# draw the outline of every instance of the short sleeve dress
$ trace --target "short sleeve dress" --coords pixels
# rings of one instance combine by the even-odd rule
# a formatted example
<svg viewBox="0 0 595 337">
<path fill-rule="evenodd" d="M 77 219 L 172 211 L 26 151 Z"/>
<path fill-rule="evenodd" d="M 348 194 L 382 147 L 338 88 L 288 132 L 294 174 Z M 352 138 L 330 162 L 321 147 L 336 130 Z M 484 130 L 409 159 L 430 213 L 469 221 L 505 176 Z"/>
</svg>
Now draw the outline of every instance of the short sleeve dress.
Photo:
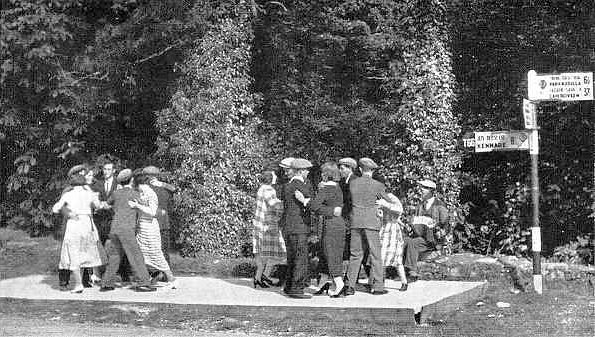
<svg viewBox="0 0 595 337">
<path fill-rule="evenodd" d="M 253 253 L 258 254 L 262 257 L 275 259 L 284 264 L 286 260 L 286 246 L 279 227 L 279 222 L 283 213 L 283 202 L 277 198 L 276 191 L 271 185 L 262 185 L 257 192 L 256 205 L 253 222 Z"/>
<path fill-rule="evenodd" d="M 70 217 L 67 221 L 60 256 L 59 269 L 64 269 L 75 271 L 85 267 L 95 267 L 103 265 L 107 260 L 105 252 L 99 240 L 98 232 L 92 218 L 93 212 L 93 207 L 99 204 L 98 194 L 82 186 L 76 186 L 71 190 L 63 194 L 58 202 L 54 205 L 52 209 L 54 213 L 58 213 L 62 207 L 67 207 L 70 211 Z"/>
<path fill-rule="evenodd" d="M 164 256 L 161 246 L 161 237 L 159 224 L 155 216 L 158 206 L 158 197 L 151 187 L 144 184 L 139 185 L 140 199 L 140 203 L 150 208 L 153 215 L 139 210 L 138 227 L 136 238 L 146 264 L 147 265 L 160 271 L 167 272 L 171 271 L 170 267 Z"/>
<path fill-rule="evenodd" d="M 381 251 L 382 260 L 384 266 L 391 266 L 395 267 L 403 264 L 403 259 L 404 239 L 402 233 L 403 224 L 400 219 L 400 216 L 403 212 L 403 208 L 401 203 L 398 198 L 391 195 L 390 207 L 381 207 L 381 227 L 380 231 Z"/>
</svg>

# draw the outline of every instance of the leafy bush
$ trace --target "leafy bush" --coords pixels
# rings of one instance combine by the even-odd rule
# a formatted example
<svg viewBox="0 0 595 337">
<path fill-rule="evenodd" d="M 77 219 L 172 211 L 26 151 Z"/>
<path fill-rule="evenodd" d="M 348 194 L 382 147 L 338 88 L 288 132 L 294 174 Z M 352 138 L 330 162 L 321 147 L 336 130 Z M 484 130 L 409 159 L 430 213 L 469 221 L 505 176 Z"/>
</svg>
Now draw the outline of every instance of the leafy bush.
<svg viewBox="0 0 595 337">
<path fill-rule="evenodd" d="M 175 197 L 175 210 L 181 222 L 177 239 L 184 255 L 195 255 L 201 252 L 227 256 L 238 256 L 245 242 L 249 241 L 252 215 L 255 204 L 254 196 L 257 190 L 256 173 L 263 167 L 266 150 L 265 143 L 257 134 L 260 122 L 253 112 L 259 99 L 249 91 L 251 80 L 249 75 L 251 31 L 247 15 L 230 15 L 214 22 L 212 27 L 190 52 L 183 67 L 183 72 L 178 89 L 171 101 L 171 107 L 159 112 L 157 123 L 161 132 L 158 155 L 173 168 L 173 173 L 181 190 Z"/>
<path fill-rule="evenodd" d="M 594 242 L 593 238 L 587 235 L 581 237 L 577 237 L 577 240 L 555 248 L 551 260 L 558 262 L 581 264 L 594 264 L 594 259 L 593 250 L 594 246 Z"/>
</svg>

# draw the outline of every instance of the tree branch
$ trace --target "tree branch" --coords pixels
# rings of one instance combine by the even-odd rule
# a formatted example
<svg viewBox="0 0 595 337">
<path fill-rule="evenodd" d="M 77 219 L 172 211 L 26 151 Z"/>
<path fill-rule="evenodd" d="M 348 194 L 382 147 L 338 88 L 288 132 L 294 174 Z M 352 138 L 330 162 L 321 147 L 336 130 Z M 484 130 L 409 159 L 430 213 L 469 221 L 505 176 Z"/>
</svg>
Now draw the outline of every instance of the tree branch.
<svg viewBox="0 0 595 337">
<path fill-rule="evenodd" d="M 158 57 L 162 55 L 172 49 L 182 45 L 186 43 L 185 41 L 179 40 L 177 43 L 173 44 L 158 52 L 150 55 L 142 59 L 132 62 L 135 64 L 139 64 L 147 61 L 153 58 Z"/>
</svg>

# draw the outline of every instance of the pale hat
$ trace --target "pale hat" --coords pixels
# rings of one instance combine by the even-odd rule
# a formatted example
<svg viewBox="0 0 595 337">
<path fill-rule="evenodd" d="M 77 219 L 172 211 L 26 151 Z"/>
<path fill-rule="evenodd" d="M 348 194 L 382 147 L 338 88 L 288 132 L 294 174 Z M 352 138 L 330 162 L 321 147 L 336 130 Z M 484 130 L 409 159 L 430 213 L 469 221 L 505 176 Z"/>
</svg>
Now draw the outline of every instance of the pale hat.
<svg viewBox="0 0 595 337">
<path fill-rule="evenodd" d="M 81 164 L 77 165 L 76 165 L 69 170 L 67 174 L 68 176 L 72 176 L 78 174 L 82 171 L 87 169 L 87 167 L 85 165 Z"/>
<path fill-rule="evenodd" d="M 312 167 L 313 166 L 311 162 L 305 159 L 299 158 L 295 158 L 291 163 L 290 168 L 295 169 L 308 169 Z"/>
<path fill-rule="evenodd" d="M 132 170 L 127 168 L 128 169 L 124 169 L 119 172 L 116 178 L 117 182 L 122 182 L 127 180 L 131 178 L 133 173 Z"/>
<path fill-rule="evenodd" d="M 144 168 L 143 167 L 142 172 L 143 174 L 152 175 L 159 175 L 160 173 L 160 169 L 154 166 L 148 166 Z"/>
<path fill-rule="evenodd" d="M 351 169 L 355 169 L 357 167 L 357 163 L 355 159 L 348 157 L 347 157 L 339 160 L 339 164 L 342 165 L 343 165 L 353 168 Z"/>
<path fill-rule="evenodd" d="M 292 161 L 296 158 L 290 157 L 286 158 L 284 158 L 279 164 L 280 167 L 285 168 L 290 168 Z"/>
<path fill-rule="evenodd" d="M 372 159 L 368 158 L 364 157 L 366 158 L 361 158 L 359 161 L 359 165 L 363 168 L 373 169 L 377 169 L 378 167 L 378 166 Z"/>
<path fill-rule="evenodd" d="M 431 180 L 425 179 L 424 180 L 418 181 L 417 184 L 423 187 L 430 188 L 428 189 L 433 189 L 435 190 L 437 186 L 435 182 Z"/>
</svg>

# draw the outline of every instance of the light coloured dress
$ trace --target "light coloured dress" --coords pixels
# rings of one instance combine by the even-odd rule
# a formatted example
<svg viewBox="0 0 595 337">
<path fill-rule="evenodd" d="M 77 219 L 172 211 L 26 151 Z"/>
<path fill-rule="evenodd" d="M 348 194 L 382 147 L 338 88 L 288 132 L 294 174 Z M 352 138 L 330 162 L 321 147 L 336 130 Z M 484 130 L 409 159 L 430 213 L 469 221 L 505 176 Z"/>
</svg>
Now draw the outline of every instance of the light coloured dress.
<svg viewBox="0 0 595 337">
<path fill-rule="evenodd" d="M 279 227 L 279 223 L 283 210 L 283 203 L 277 197 L 275 189 L 270 185 L 262 185 L 257 192 L 256 207 L 253 222 L 253 254 L 259 254 L 264 258 L 271 258 L 276 259 L 281 263 L 286 263 L 286 246 Z"/>
<path fill-rule="evenodd" d="M 390 203 L 390 207 L 381 207 L 381 220 L 382 222 L 379 234 L 380 234 L 381 248 L 381 255 L 384 266 L 391 266 L 396 267 L 403 264 L 403 257 L 404 241 L 402 233 L 403 224 L 400 219 L 400 216 L 403 212 L 403 208 L 400 200 L 391 194 L 388 195 L 391 197 Z"/>
<path fill-rule="evenodd" d="M 170 272 L 170 267 L 166 260 L 161 247 L 161 238 L 159 224 L 155 216 L 158 206 L 158 199 L 156 194 L 149 185 L 139 185 L 140 197 L 139 203 L 150 208 L 151 213 L 147 213 L 139 209 L 138 230 L 136 237 L 146 265 L 161 271 L 166 272 Z"/>
<path fill-rule="evenodd" d="M 99 203 L 98 194 L 82 186 L 75 186 L 73 189 L 63 194 L 58 202 L 53 206 L 52 211 L 57 214 L 62 207 L 66 206 L 70 210 L 71 215 L 66 224 L 66 228 L 60 254 L 59 269 L 65 269 L 73 271 L 77 271 L 81 268 L 86 267 L 96 267 L 105 264 L 106 258 L 105 252 L 99 240 L 98 231 L 92 220 L 93 208 L 98 207 Z"/>
</svg>

